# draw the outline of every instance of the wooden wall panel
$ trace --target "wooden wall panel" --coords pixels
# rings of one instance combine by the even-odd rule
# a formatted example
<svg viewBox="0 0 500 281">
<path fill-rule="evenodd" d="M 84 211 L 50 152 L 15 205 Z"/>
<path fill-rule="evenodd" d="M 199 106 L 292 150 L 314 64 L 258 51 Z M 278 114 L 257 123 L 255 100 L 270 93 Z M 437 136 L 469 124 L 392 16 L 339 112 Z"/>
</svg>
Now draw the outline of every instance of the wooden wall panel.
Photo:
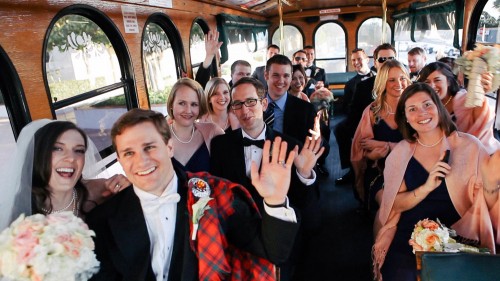
<svg viewBox="0 0 500 281">
<path fill-rule="evenodd" d="M 192 23 L 197 17 L 201 17 L 209 24 L 210 28 L 216 29 L 215 15 L 221 13 L 230 13 L 264 20 L 264 18 L 227 8 L 191 1 L 173 1 L 173 9 L 168 9 L 130 3 L 132 1 L 97 0 L 0 0 L 0 29 L 3 33 L 0 37 L 0 43 L 12 61 L 19 75 L 24 90 L 31 115 L 33 119 L 52 118 L 48 97 L 43 78 L 42 67 L 42 50 L 46 31 L 55 15 L 65 7 L 75 4 L 85 4 L 98 9 L 113 21 L 119 30 L 126 43 L 132 62 L 136 87 L 139 97 L 140 108 L 148 108 L 146 88 L 142 63 L 142 55 L 141 46 L 142 32 L 146 21 L 151 14 L 160 12 L 165 14 L 173 21 L 181 36 L 186 57 L 187 73 L 192 73 L 190 67 L 189 39 Z M 122 5 L 135 6 L 139 30 L 138 34 L 125 33 L 121 10 Z"/>
</svg>

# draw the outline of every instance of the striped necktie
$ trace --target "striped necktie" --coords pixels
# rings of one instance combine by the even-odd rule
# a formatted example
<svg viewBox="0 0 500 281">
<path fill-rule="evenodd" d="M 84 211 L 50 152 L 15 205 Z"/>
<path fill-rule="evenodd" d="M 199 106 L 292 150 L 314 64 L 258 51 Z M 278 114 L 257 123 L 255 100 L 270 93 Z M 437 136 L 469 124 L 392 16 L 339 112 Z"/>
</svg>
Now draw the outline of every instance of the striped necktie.
<svg viewBox="0 0 500 281">
<path fill-rule="evenodd" d="M 274 128 L 273 127 L 275 117 L 274 112 L 275 107 L 277 106 L 275 102 L 271 102 L 270 104 L 269 102 L 268 108 L 264 114 L 264 121 L 270 128 Z"/>
</svg>

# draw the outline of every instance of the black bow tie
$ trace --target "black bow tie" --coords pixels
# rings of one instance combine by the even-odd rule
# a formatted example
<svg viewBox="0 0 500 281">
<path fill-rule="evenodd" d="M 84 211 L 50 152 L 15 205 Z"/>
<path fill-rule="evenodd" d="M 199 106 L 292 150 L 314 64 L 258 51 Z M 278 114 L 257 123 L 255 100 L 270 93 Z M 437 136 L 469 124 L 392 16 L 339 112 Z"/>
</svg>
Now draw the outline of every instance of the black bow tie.
<svg viewBox="0 0 500 281">
<path fill-rule="evenodd" d="M 248 146 L 254 145 L 262 149 L 264 145 L 265 140 L 253 140 L 246 137 L 243 137 L 243 144 L 245 147 Z"/>
</svg>

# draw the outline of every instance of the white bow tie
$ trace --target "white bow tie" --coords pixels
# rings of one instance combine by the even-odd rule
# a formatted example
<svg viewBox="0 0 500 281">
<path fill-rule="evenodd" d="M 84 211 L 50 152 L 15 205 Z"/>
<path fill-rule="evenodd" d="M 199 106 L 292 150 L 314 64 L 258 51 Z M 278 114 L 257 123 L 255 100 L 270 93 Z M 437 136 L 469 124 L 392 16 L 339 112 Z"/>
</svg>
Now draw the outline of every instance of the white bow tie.
<svg viewBox="0 0 500 281">
<path fill-rule="evenodd" d="M 169 204 L 178 203 L 180 200 L 180 195 L 177 193 L 172 193 L 174 194 L 170 194 L 159 197 L 152 200 L 144 200 L 143 203 L 143 210 L 145 214 L 149 214 L 157 212 L 160 207 L 165 204 Z"/>
</svg>

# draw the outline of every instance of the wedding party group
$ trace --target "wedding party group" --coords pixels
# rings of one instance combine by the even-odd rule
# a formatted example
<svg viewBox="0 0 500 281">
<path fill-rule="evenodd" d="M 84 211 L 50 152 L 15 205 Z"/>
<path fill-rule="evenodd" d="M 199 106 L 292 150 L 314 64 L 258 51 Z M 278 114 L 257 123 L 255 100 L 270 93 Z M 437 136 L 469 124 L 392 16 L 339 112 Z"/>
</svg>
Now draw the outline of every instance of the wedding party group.
<svg viewBox="0 0 500 281">
<path fill-rule="evenodd" d="M 267 63 L 252 73 L 250 63 L 238 59 L 231 67 L 231 82 L 210 75 L 210 66 L 221 45 L 218 32 L 210 31 L 205 38 L 206 58 L 194 78 L 180 78 L 172 87 L 165 106 L 167 115 L 148 109 L 132 109 L 121 115 L 113 125 L 109 136 L 118 162 L 125 173 L 98 178 L 106 168 L 100 165 L 100 153 L 86 133 L 72 122 L 43 119 L 33 121 L 24 127 L 17 140 L 15 157 L 6 171 L 1 171 L 0 276 L 12 280 L 127 280 L 131 281 L 250 280 L 309 280 L 303 270 L 303 253 L 322 224 L 319 178 L 329 174 L 324 165 L 330 151 L 329 106 L 333 100 L 323 69 L 314 65 L 314 47 L 308 46 L 295 52 L 292 58 L 279 54 L 279 46 L 269 44 Z M 466 91 L 450 65 L 439 61 L 426 64 L 424 49 L 416 47 L 408 52 L 409 67 L 396 60 L 396 50 L 391 44 L 381 44 L 373 51 L 374 69 L 368 67 L 369 57 L 362 48 L 351 51 L 351 62 L 357 73 L 345 86 L 347 118 L 333 132 L 338 143 L 340 159 L 335 159 L 352 173 L 354 194 L 374 222 L 373 270 L 376 280 L 416 280 L 415 256 L 409 242 L 416 223 L 427 218 L 436 219 L 456 231 L 459 237 L 494 254 L 500 243 L 500 143 L 493 133 L 494 115 L 483 96 L 498 87 L 496 77 L 486 70 L 468 81 L 480 86 Z"/>
</svg>

